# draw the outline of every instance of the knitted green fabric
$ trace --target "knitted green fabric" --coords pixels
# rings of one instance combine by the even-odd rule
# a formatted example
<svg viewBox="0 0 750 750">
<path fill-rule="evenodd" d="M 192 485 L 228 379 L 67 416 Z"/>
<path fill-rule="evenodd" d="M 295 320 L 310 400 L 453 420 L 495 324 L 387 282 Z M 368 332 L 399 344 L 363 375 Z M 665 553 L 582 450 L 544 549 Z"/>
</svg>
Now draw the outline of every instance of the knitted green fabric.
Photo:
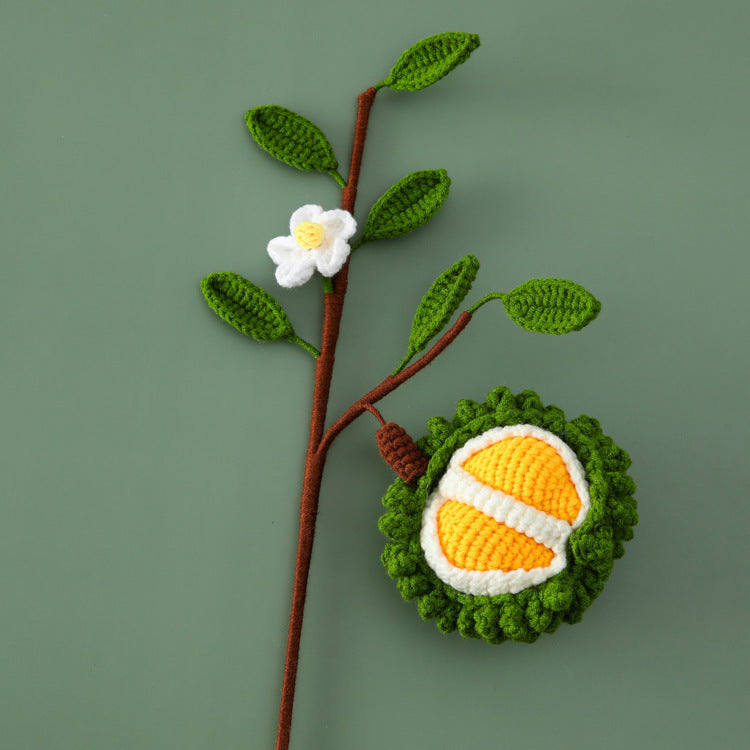
<svg viewBox="0 0 750 750">
<path fill-rule="evenodd" d="M 325 135 L 313 122 L 292 111 L 277 105 L 257 106 L 246 113 L 245 120 L 251 134 L 260 147 L 279 160 L 301 170 L 313 170 L 337 175 L 338 164 L 332 147 Z"/>
<path fill-rule="evenodd" d="M 387 510 L 378 526 L 388 539 L 382 558 L 386 571 L 394 579 L 404 600 L 417 599 L 419 613 L 424 620 L 435 619 L 438 628 L 445 633 L 458 629 L 461 635 L 497 644 L 511 640 L 531 643 L 545 632 L 553 632 L 562 622 L 575 623 L 602 590 L 615 560 L 624 554 L 623 542 L 632 538 L 637 518 L 637 506 L 634 498 L 635 484 L 626 472 L 630 464 L 629 456 L 603 433 L 597 420 L 586 416 L 567 421 L 562 411 L 554 406 L 544 406 L 534 392 L 528 390 L 516 396 L 502 386 L 491 392 L 484 404 L 462 399 L 452 420 L 435 417 L 428 421 L 429 434 L 418 441 L 418 446 L 429 460 L 428 469 L 414 488 L 399 479 L 392 484 L 382 501 Z M 541 583 L 512 594 L 477 596 L 459 592 L 442 581 L 427 563 L 420 541 L 422 514 L 429 496 L 445 471 L 454 452 L 474 437 L 494 427 L 518 424 L 536 425 L 556 435 L 573 450 L 584 469 L 592 504 L 584 521 L 569 537 L 566 550 L 567 565 L 562 571 Z"/>
<path fill-rule="evenodd" d="M 319 356 L 318 350 L 307 342 L 297 336 L 285 311 L 278 301 L 264 290 L 236 273 L 230 272 L 212 273 L 201 281 L 201 289 L 208 305 L 217 315 L 236 329 L 260 342 L 282 340 L 297 344 L 315 356 Z"/>
<path fill-rule="evenodd" d="M 568 280 L 548 278 L 529 280 L 505 295 L 501 295 L 508 316 L 521 327 L 531 331 L 555 334 L 562 334 L 582 329 L 597 316 L 601 308 L 600 302 L 584 288 L 576 283 Z"/>
<path fill-rule="evenodd" d="M 450 179 L 445 169 L 414 172 L 401 179 L 379 198 L 370 211 L 363 231 L 361 243 L 373 240 L 391 238 L 405 234 L 421 226 L 431 219 L 441 207 L 448 195 L 450 186 Z"/>
<path fill-rule="evenodd" d="M 461 32 L 446 32 L 422 40 L 405 51 L 390 72 L 389 76 L 375 87 L 387 86 L 395 90 L 417 91 L 431 85 L 439 80 L 468 59 L 469 55 L 479 46 L 480 42 L 478 35 Z"/>
<path fill-rule="evenodd" d="M 434 336 L 442 330 L 468 293 L 479 269 L 479 262 L 474 255 L 468 255 L 455 263 L 436 279 L 422 299 L 413 320 L 407 353 L 394 374 L 400 371 L 416 353 L 420 352 Z"/>
</svg>

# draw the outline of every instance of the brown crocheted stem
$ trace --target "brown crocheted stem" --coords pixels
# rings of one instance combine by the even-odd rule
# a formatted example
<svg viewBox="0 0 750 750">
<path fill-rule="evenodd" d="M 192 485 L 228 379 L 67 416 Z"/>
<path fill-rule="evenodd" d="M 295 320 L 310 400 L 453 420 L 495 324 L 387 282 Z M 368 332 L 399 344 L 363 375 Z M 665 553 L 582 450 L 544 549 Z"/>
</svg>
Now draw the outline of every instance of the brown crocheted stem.
<svg viewBox="0 0 750 750">
<path fill-rule="evenodd" d="M 433 346 L 429 351 L 416 361 L 396 375 L 391 375 L 349 407 L 335 423 L 331 425 L 324 435 L 319 448 L 319 453 L 325 454 L 333 441 L 345 428 L 373 404 L 379 401 L 412 377 L 429 364 L 452 343 L 472 319 L 472 314 L 464 311 L 457 319 L 454 324 Z"/>
<path fill-rule="evenodd" d="M 386 423 L 379 411 L 376 408 L 369 404 L 365 404 L 365 409 L 371 413 L 377 418 L 381 425 L 381 427 L 384 427 Z"/>
<path fill-rule="evenodd" d="M 372 87 L 358 96 L 357 120 L 355 125 L 353 149 L 349 177 L 347 184 L 342 193 L 342 209 L 353 213 L 356 200 L 361 163 L 366 136 L 370 110 L 377 93 L 376 89 Z"/>
<path fill-rule="evenodd" d="M 306 592 L 314 537 L 321 481 L 327 452 L 319 451 L 325 423 L 336 349 L 347 286 L 349 265 L 349 260 L 333 278 L 333 291 L 324 295 L 324 315 L 320 354 L 317 358 L 309 439 L 300 505 L 299 533 L 287 646 L 276 745 L 276 750 L 287 750 L 289 743 Z M 370 109 L 377 91 L 372 87 L 359 96 L 348 185 L 343 189 L 341 207 L 353 214 Z"/>
<path fill-rule="evenodd" d="M 366 410 L 426 366 L 447 347 L 466 326 L 471 319 L 471 313 L 464 312 L 456 322 L 424 356 L 394 376 L 389 376 L 352 406 L 324 433 L 325 423 L 336 349 L 347 286 L 349 265 L 349 260 L 333 278 L 333 291 L 324 295 L 324 315 L 320 355 L 317 359 L 309 439 L 300 505 L 299 533 L 288 637 L 277 734 L 276 750 L 288 750 L 289 744 L 306 593 L 312 552 L 321 482 L 327 454 L 333 440 L 343 429 Z M 342 193 L 342 208 L 353 214 L 370 109 L 377 92 L 373 87 L 359 95 L 349 179 Z"/>
<path fill-rule="evenodd" d="M 412 377 L 429 364 L 452 343 L 472 319 L 471 313 L 463 312 L 454 324 L 425 355 L 396 375 L 389 376 L 350 407 L 325 433 L 316 448 L 313 436 L 318 434 L 318 422 L 320 418 L 325 419 L 325 405 L 316 411 L 317 397 L 323 393 L 323 385 L 317 386 L 321 371 L 328 381 L 324 395 L 327 401 L 333 359 L 329 367 L 320 362 L 324 355 L 318 358 L 318 364 L 310 441 L 307 454 L 301 503 L 300 522 L 296 568 L 289 627 L 289 633 L 276 750 L 287 750 L 289 743 L 296 676 L 307 583 L 313 544 L 319 494 L 326 457 L 332 443 L 341 431 L 365 411 L 377 412 L 372 406 Z M 327 352 L 325 335 L 321 352 Z M 342 309 L 338 308 L 337 332 Z M 334 305 L 327 300 L 335 295 L 330 294 L 325 296 L 327 304 Z M 325 327 L 330 310 L 326 307 Z M 414 482 L 421 473 L 415 476 Z"/>
</svg>

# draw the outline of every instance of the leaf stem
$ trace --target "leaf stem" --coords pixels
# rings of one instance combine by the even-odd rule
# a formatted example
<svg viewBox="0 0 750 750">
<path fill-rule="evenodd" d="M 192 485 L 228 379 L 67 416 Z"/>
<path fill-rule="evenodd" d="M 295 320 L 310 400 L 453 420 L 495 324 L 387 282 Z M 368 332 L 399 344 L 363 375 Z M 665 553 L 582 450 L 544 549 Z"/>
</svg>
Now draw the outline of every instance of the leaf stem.
<svg viewBox="0 0 750 750">
<path fill-rule="evenodd" d="M 373 406 L 367 403 L 364 408 L 375 416 L 378 421 L 380 422 L 381 426 L 385 426 L 385 421 L 380 412 Z"/>
<path fill-rule="evenodd" d="M 337 170 L 332 170 L 328 172 L 339 185 L 340 187 L 345 188 L 347 183 L 345 179 L 339 174 Z"/>
<path fill-rule="evenodd" d="M 363 245 L 367 242 L 362 234 L 358 239 L 353 242 L 351 246 L 351 253 L 353 253 Z"/>
<path fill-rule="evenodd" d="M 507 295 L 504 293 L 491 293 L 481 299 L 470 308 L 469 308 L 468 312 L 473 314 L 477 310 L 482 306 L 488 302 L 494 299 L 499 299 L 503 300 Z"/>
<path fill-rule="evenodd" d="M 286 339 L 290 342 L 298 345 L 310 353 L 314 358 L 318 358 L 320 355 L 320 351 L 310 343 L 301 338 L 295 334 Z"/>
<path fill-rule="evenodd" d="M 399 364 L 392 374 L 397 375 L 408 363 L 414 355 L 416 353 L 410 348 L 406 355 L 403 359 Z"/>
</svg>

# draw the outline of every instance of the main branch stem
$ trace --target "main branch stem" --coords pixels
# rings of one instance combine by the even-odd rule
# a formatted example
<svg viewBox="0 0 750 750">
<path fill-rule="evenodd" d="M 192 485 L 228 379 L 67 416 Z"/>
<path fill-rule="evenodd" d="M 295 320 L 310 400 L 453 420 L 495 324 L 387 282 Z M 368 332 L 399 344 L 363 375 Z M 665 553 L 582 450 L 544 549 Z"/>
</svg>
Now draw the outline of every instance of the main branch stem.
<svg viewBox="0 0 750 750">
<path fill-rule="evenodd" d="M 346 410 L 338 420 L 325 432 L 325 423 L 336 349 L 347 286 L 349 261 L 333 278 L 332 290 L 324 295 L 324 316 L 320 356 L 317 358 L 309 438 L 300 507 L 299 534 L 288 638 L 276 746 L 276 750 L 288 750 L 290 735 L 304 609 L 322 477 L 328 450 L 339 433 L 366 410 L 372 410 L 372 405 L 393 391 L 434 360 L 459 334 L 468 324 L 472 317 L 470 312 L 463 312 L 453 325 L 425 355 L 396 375 L 390 375 Z M 342 208 L 353 213 L 370 109 L 376 94 L 376 89 L 370 88 L 359 96 L 352 157 L 348 183 L 342 192 Z"/>
<path fill-rule="evenodd" d="M 276 750 L 287 750 L 289 745 L 298 661 L 307 585 L 314 537 L 321 481 L 327 452 L 320 452 L 319 448 L 324 430 L 336 349 L 347 286 L 349 265 L 348 261 L 333 278 L 333 291 L 324 294 L 324 315 L 320 356 L 317 358 L 309 439 L 300 505 L 299 533 L 287 646 L 276 745 Z M 370 110 L 377 92 L 373 87 L 359 95 L 349 179 L 342 192 L 342 209 L 354 213 L 358 182 Z"/>
</svg>

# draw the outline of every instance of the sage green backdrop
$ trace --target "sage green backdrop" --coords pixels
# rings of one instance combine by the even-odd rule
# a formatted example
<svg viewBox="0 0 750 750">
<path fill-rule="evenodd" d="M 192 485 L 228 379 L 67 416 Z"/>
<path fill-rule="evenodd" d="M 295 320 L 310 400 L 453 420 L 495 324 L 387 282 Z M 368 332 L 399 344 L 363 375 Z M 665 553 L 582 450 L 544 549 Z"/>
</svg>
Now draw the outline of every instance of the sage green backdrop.
<svg viewBox="0 0 750 750">
<path fill-rule="evenodd" d="M 356 95 L 385 76 L 400 52 L 422 37 L 448 29 L 478 32 L 483 44 L 467 63 L 429 90 L 413 94 L 382 91 L 374 106 L 356 217 L 396 180 L 412 170 L 445 167 L 453 179 L 451 197 L 434 221 L 408 238 L 366 246 L 354 259 L 330 409 L 338 414 L 401 360 L 415 306 L 435 276 L 469 251 L 483 264 L 469 301 L 540 275 L 575 279 L 604 302 L 601 316 L 585 331 L 558 338 L 522 332 L 492 303 L 436 363 L 383 403 L 383 413 L 418 437 L 430 415 L 452 415 L 457 398 L 481 399 L 496 385 L 534 389 L 572 416 L 588 412 L 632 455 L 641 522 L 604 592 L 577 627 L 563 626 L 531 647 L 512 643 L 497 647 L 441 634 L 404 601 L 381 567 L 380 498 L 393 477 L 376 452 L 374 419 L 363 416 L 334 447 L 325 476 L 303 641 L 293 736 L 293 748 L 745 748 L 750 688 L 748 680 L 748 325 L 750 142 L 748 11 L 747 0 L 618 0 L 306 2 L 36 2 L 4 0 L 0 38 L 0 171 L 2 175 L 2 405 L 0 567 L 0 748 L 11 750 L 268 748 L 274 742 L 313 368 L 302 349 L 245 339 L 207 310 L 197 285 L 209 271 L 235 270 L 278 295 L 302 336 L 316 340 L 320 321 L 318 281 L 293 292 L 277 288 L 265 243 L 286 230 L 290 213 L 304 203 L 338 204 L 338 187 L 326 176 L 298 172 L 271 159 L 252 143 L 242 118 L 250 106 L 278 102 L 318 122 L 347 166 Z"/>
</svg>

